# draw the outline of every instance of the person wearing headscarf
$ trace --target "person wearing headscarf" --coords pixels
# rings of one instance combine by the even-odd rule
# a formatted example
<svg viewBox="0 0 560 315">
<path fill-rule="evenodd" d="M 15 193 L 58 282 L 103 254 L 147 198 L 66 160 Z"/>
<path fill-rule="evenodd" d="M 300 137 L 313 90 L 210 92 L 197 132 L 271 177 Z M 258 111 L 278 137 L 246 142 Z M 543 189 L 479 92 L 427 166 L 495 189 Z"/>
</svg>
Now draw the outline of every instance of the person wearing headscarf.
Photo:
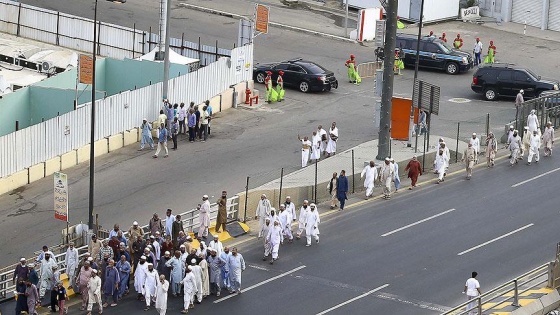
<svg viewBox="0 0 560 315">
<path fill-rule="evenodd" d="M 273 222 L 275 223 L 270 227 L 268 231 L 268 235 L 266 237 L 266 242 L 270 244 L 269 246 L 270 246 L 272 254 L 272 259 L 270 260 L 270 264 L 273 264 L 274 262 L 278 257 L 278 253 L 280 245 L 281 244 L 283 243 L 282 228 L 279 221 L 278 220 Z"/>
<path fill-rule="evenodd" d="M 307 213 L 305 217 L 306 237 L 306 245 L 307 247 L 311 246 L 311 238 L 314 237 L 317 244 L 319 242 L 319 229 L 318 224 L 320 223 L 320 219 L 319 214 L 314 203 L 310 203 L 310 209 Z"/>
<path fill-rule="evenodd" d="M 164 315 L 166 314 L 167 306 L 167 301 L 169 285 L 169 283 L 166 279 L 164 274 L 159 276 L 159 280 L 157 283 L 157 289 L 155 307 L 157 311 L 158 311 L 160 315 Z"/>
<path fill-rule="evenodd" d="M 366 200 L 373 195 L 374 184 L 376 179 L 378 178 L 378 174 L 377 169 L 373 160 L 371 160 L 368 165 L 365 166 L 361 173 L 361 178 L 364 179 L 365 195 Z"/>
<path fill-rule="evenodd" d="M 534 132 L 533 130 L 533 134 L 530 141 L 530 146 L 528 154 L 528 158 L 527 165 L 530 165 L 533 159 L 533 155 L 535 158 L 535 163 L 539 163 L 540 156 L 539 152 L 541 144 L 541 136 L 540 138 L 536 129 Z"/>
<path fill-rule="evenodd" d="M 529 132 L 532 134 L 534 134 L 532 133 L 540 128 L 538 118 L 536 114 L 536 112 L 533 108 L 527 118 L 527 125 L 529 128 Z"/>
<path fill-rule="evenodd" d="M 411 180 L 411 185 L 408 190 L 411 190 L 416 187 L 416 182 L 417 184 L 418 177 L 422 175 L 422 169 L 420 163 L 417 159 L 417 155 L 414 155 L 412 159 L 408 163 L 404 171 L 407 172 L 408 176 Z"/>
<path fill-rule="evenodd" d="M 510 166 L 514 166 L 513 165 L 518 163 L 519 155 L 520 157 L 520 152 L 519 152 L 522 145 L 521 143 L 521 139 L 518 135 L 518 131 L 514 130 L 509 142 L 508 147 L 510 151 Z"/>
</svg>

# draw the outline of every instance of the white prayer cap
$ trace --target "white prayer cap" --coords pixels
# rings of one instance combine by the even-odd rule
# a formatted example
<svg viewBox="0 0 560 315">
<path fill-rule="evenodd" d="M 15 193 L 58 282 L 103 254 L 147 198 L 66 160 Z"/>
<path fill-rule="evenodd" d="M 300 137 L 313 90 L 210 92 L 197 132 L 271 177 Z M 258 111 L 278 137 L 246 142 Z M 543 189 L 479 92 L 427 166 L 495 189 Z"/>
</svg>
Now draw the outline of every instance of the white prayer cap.
<svg viewBox="0 0 560 315">
<path fill-rule="evenodd" d="M 290 196 L 286 196 L 286 199 L 291 199 L 291 197 Z"/>
<path fill-rule="evenodd" d="M 98 274 L 96 273 L 98 272 L 97 269 L 92 269 L 92 273 Z"/>
<path fill-rule="evenodd" d="M 188 240 L 192 240 L 192 238 L 189 234 L 186 239 Z"/>
<path fill-rule="evenodd" d="M 20 261 L 21 262 L 26 261 L 26 259 L 25 258 L 21 258 Z"/>
<path fill-rule="evenodd" d="M 188 270 L 192 270 L 192 267 L 189 265 L 187 266 Z"/>
<path fill-rule="evenodd" d="M 266 195 L 264 194 L 262 194 L 261 197 L 265 197 L 266 199 Z"/>
<path fill-rule="evenodd" d="M 311 203 L 310 206 L 311 207 L 316 207 L 315 203 Z"/>
<path fill-rule="evenodd" d="M 204 241 L 200 241 L 200 245 L 201 243 L 205 248 L 206 245 Z"/>
<path fill-rule="evenodd" d="M 151 251 L 150 247 L 146 247 L 145 250 L 146 251 L 151 252 Z"/>
<path fill-rule="evenodd" d="M 212 236 L 214 237 L 212 238 L 218 238 L 219 240 L 219 235 L 217 234 Z"/>
<path fill-rule="evenodd" d="M 91 261 L 89 262 L 93 261 L 93 257 L 89 257 L 88 260 L 89 261 Z"/>
<path fill-rule="evenodd" d="M 170 252 L 169 251 L 165 251 L 164 255 L 170 255 Z"/>
<path fill-rule="evenodd" d="M 147 118 L 143 118 L 144 121 L 147 121 Z"/>
<path fill-rule="evenodd" d="M 134 226 L 137 226 L 138 224 L 137 220 L 136 222 L 135 220 L 133 223 Z"/>
<path fill-rule="evenodd" d="M 54 269 L 58 269 L 58 265 L 53 265 L 52 267 L 53 271 Z"/>
<path fill-rule="evenodd" d="M 146 256 L 143 255 L 139 258 L 145 260 L 147 259 Z"/>
<path fill-rule="evenodd" d="M 203 195 L 203 198 L 208 198 L 208 195 Z"/>
<path fill-rule="evenodd" d="M 509 128 L 512 129 L 515 127 L 512 125 L 510 125 Z"/>
<path fill-rule="evenodd" d="M 180 244 L 180 248 L 185 248 L 185 245 L 182 244 L 181 246 Z"/>
<path fill-rule="evenodd" d="M 531 114 L 534 114 L 535 112 L 534 108 L 532 111 L 531 109 Z"/>
<path fill-rule="evenodd" d="M 387 157 L 386 156 L 385 161 L 390 161 L 390 159 L 391 158 Z"/>
<path fill-rule="evenodd" d="M 146 265 L 150 266 L 153 266 L 153 263 L 149 263 Z"/>
<path fill-rule="evenodd" d="M 391 157 L 390 159 L 392 163 L 393 162 L 395 161 L 394 158 Z"/>
<path fill-rule="evenodd" d="M 472 133 L 473 136 L 476 136 L 476 133 Z"/>
<path fill-rule="evenodd" d="M 125 246 L 124 242 L 120 242 L 119 246 L 120 245 L 121 246 Z"/>
<path fill-rule="evenodd" d="M 211 252 L 216 252 L 218 251 L 214 248 L 210 247 L 209 250 Z"/>
<path fill-rule="evenodd" d="M 155 239 L 155 236 L 154 235 L 150 235 L 150 239 Z"/>
<path fill-rule="evenodd" d="M 265 221 L 270 221 L 270 218 L 267 217 L 266 219 L 265 217 Z"/>
<path fill-rule="evenodd" d="M 35 264 L 31 263 L 32 264 L 28 264 L 29 269 L 30 268 L 34 268 L 35 266 Z"/>
<path fill-rule="evenodd" d="M 530 128 L 527 126 L 525 126 L 524 129 L 528 130 Z"/>
<path fill-rule="evenodd" d="M 196 264 L 197 262 L 197 261 L 194 257 L 191 261 L 192 264 Z"/>
<path fill-rule="evenodd" d="M 83 255 L 88 256 L 92 255 L 90 254 L 92 253 L 87 252 Z"/>
</svg>

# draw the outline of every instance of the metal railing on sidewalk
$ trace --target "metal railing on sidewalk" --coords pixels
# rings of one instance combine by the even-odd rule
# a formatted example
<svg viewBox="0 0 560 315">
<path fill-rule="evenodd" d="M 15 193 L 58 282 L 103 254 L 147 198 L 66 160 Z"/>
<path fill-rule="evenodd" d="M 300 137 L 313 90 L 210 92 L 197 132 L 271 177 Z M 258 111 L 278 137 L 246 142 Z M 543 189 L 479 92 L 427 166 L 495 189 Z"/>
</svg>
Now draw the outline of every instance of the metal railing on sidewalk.
<svg viewBox="0 0 560 315">
<path fill-rule="evenodd" d="M 0 303 L 5 301 L 14 297 L 14 292 L 16 288 L 12 281 L 15 268 L 17 263 L 0 269 Z M 192 209 L 180 214 L 185 232 L 193 232 L 197 229 L 199 224 L 198 211 L 197 209 Z M 238 220 L 239 208 L 239 196 L 235 195 L 227 200 L 226 208 L 228 221 L 229 222 Z M 65 261 L 66 257 L 65 244 L 60 245 L 55 245 L 63 252 L 54 255 L 62 274 L 66 270 L 66 265 Z M 210 208 L 210 220 L 212 221 L 216 220 L 218 212 L 218 207 L 217 203 L 211 203 Z M 88 250 L 88 244 L 80 247 L 77 247 L 80 260 Z M 144 225 L 140 227 L 145 231 L 144 237 L 146 238 L 150 236 L 148 225 Z M 40 276 L 40 265 L 36 265 L 36 270 Z M 30 258 L 26 261 L 35 261 L 36 258 Z M 128 232 L 123 232 L 123 236 L 128 236 Z M 106 233 L 97 233 L 101 235 Z"/>
</svg>

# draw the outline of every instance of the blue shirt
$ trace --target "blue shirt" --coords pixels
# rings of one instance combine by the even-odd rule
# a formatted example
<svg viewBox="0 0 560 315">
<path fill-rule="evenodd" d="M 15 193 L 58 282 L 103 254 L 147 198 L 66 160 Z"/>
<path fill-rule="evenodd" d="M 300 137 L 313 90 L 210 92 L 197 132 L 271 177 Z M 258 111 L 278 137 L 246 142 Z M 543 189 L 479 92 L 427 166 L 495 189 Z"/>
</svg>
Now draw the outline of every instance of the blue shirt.
<svg viewBox="0 0 560 315">
<path fill-rule="evenodd" d="M 196 117 L 194 113 L 192 114 L 188 114 L 188 127 L 194 127 L 196 123 Z"/>
<path fill-rule="evenodd" d="M 346 194 L 348 190 L 348 180 L 346 176 L 341 176 L 343 175 L 339 176 L 337 186 L 337 198 L 339 199 L 346 198 Z"/>
<path fill-rule="evenodd" d="M 213 111 L 212 112 L 212 108 L 209 104 L 207 107 L 207 111 L 210 117 L 212 115 Z"/>
<path fill-rule="evenodd" d="M 167 119 L 169 120 L 173 120 L 174 116 L 174 109 L 172 108 L 167 108 Z"/>
<path fill-rule="evenodd" d="M 162 143 L 167 141 L 167 136 L 168 132 L 167 129 L 163 128 L 159 130 L 159 142 Z"/>
</svg>

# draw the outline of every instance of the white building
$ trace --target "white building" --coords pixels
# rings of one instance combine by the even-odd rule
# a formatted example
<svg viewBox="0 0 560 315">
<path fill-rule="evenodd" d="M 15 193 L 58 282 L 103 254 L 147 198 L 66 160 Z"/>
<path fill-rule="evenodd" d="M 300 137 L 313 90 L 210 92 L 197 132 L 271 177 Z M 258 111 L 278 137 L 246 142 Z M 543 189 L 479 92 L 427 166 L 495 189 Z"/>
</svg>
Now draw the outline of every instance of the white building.
<svg viewBox="0 0 560 315">
<path fill-rule="evenodd" d="M 543 30 L 549 30 L 560 31 L 560 0 L 479 0 L 479 4 L 481 15 L 485 16 L 494 17 L 500 21 L 520 23 L 522 24 L 526 23 L 531 26 L 537 27 Z"/>
</svg>

